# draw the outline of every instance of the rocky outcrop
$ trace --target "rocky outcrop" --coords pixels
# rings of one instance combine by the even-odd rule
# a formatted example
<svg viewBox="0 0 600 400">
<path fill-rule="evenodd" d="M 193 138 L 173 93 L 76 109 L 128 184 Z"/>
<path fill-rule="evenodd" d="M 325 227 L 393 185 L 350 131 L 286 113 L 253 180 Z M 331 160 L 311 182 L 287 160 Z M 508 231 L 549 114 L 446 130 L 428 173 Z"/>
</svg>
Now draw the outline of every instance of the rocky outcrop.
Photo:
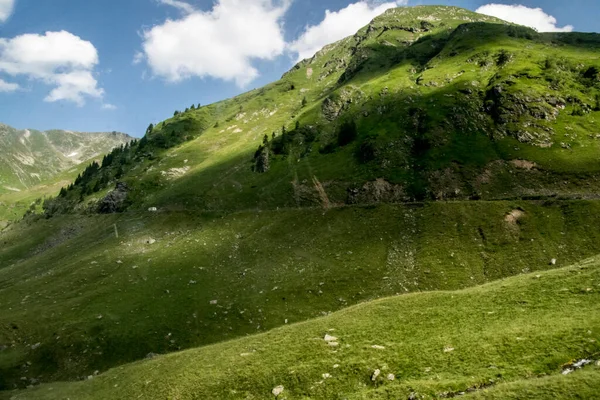
<svg viewBox="0 0 600 400">
<path fill-rule="evenodd" d="M 322 108 L 322 112 L 325 118 L 330 121 L 334 121 L 345 111 L 349 109 L 351 105 L 357 103 L 363 96 L 361 91 L 348 87 L 329 96 L 323 101 Z"/>
<path fill-rule="evenodd" d="M 374 181 L 365 183 L 361 188 L 349 188 L 347 194 L 347 204 L 365 204 L 388 203 L 407 201 L 408 197 L 403 187 L 402 186 L 393 184 L 383 179 L 378 179 Z"/>
<path fill-rule="evenodd" d="M 122 212 L 125 207 L 128 194 L 130 190 L 127 184 L 123 182 L 117 182 L 115 190 L 111 191 L 108 195 L 99 202 L 98 207 L 98 212 L 104 214 L 109 214 L 113 213 Z"/>
</svg>

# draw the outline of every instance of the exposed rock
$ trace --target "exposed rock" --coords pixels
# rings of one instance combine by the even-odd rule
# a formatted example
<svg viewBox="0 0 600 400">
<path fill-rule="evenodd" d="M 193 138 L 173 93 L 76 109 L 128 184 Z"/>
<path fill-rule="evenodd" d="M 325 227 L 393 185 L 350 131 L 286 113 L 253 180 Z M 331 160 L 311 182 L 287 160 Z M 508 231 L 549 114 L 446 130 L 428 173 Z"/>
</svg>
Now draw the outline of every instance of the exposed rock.
<svg viewBox="0 0 600 400">
<path fill-rule="evenodd" d="M 374 181 L 365 183 L 361 188 L 350 188 L 347 192 L 347 204 L 365 204 L 388 203 L 400 202 L 407 200 L 407 196 L 402 186 L 393 184 L 383 179 L 378 179 Z"/>
<path fill-rule="evenodd" d="M 147 354 L 145 358 L 147 359 L 151 359 L 155 358 L 159 356 L 159 354 L 158 354 L 151 352 Z"/>
<path fill-rule="evenodd" d="M 213 305 L 217 305 L 218 303 L 218 301 L 217 300 L 214 300 L 210 301 L 210 304 Z"/>
<path fill-rule="evenodd" d="M 385 348 L 384 346 L 376 345 L 375 345 L 370 346 L 374 349 L 380 350 L 384 350 Z"/>
<path fill-rule="evenodd" d="M 388 373 L 387 378 L 390 381 L 394 381 L 396 377 L 395 376 L 394 374 L 389 374 Z"/>
<path fill-rule="evenodd" d="M 557 261 L 557 259 L 553 258 L 552 260 L 551 258 L 550 265 L 554 265 L 552 266 L 556 265 Z"/>
<path fill-rule="evenodd" d="M 115 213 L 120 212 L 124 210 L 128 194 L 130 190 L 127 184 L 123 182 L 117 182 L 116 185 L 115 190 L 111 191 L 105 198 L 101 200 L 98 206 L 98 212 L 105 214 Z"/>
<path fill-rule="evenodd" d="M 280 385 L 280 386 L 275 387 L 272 391 L 272 394 L 276 397 L 278 397 L 284 391 L 284 387 Z"/>
<path fill-rule="evenodd" d="M 338 340 L 337 338 L 328 334 L 326 334 L 324 338 L 325 341 L 328 342 L 333 342 Z"/>
<path fill-rule="evenodd" d="M 529 171 L 535 169 L 538 167 L 536 163 L 530 161 L 524 160 L 513 160 L 509 162 L 515 167 L 519 169 L 523 169 Z"/>
<path fill-rule="evenodd" d="M 507 223 L 511 226 L 516 226 L 521 219 L 525 216 L 525 212 L 524 211 L 519 209 L 514 209 L 516 210 L 513 210 L 505 216 L 504 221 Z"/>
<path fill-rule="evenodd" d="M 376 369 L 373 373 L 371 377 L 372 382 L 373 381 L 377 381 L 376 380 L 379 376 L 381 373 L 380 369 Z"/>
<path fill-rule="evenodd" d="M 172 168 L 167 171 L 161 171 L 162 176 L 165 176 L 166 178 L 171 180 L 179 178 L 185 175 L 190 169 L 190 167 L 186 166 L 187 167 L 179 168 Z"/>
<path fill-rule="evenodd" d="M 331 378 L 331 375 L 329 373 L 325 373 L 321 375 L 323 376 L 322 377 L 325 379 Z"/>
<path fill-rule="evenodd" d="M 345 88 L 329 96 L 323 101 L 322 108 L 322 112 L 325 118 L 330 121 L 336 120 L 345 111 L 349 109 L 351 105 L 357 103 L 362 97 L 362 92 L 348 88 Z"/>
<path fill-rule="evenodd" d="M 443 350 L 444 352 L 445 353 L 449 353 L 454 351 L 455 350 L 454 348 L 450 346 L 446 346 L 446 348 L 445 346 Z"/>
</svg>

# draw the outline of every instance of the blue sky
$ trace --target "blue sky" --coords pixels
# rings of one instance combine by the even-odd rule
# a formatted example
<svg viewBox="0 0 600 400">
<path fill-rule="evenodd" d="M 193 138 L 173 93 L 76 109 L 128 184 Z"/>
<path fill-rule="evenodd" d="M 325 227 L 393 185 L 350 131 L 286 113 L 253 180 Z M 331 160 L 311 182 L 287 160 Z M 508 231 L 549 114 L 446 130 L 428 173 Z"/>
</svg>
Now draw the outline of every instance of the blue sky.
<svg viewBox="0 0 600 400">
<path fill-rule="evenodd" d="M 393 0 L 375 2 L 339 0 L 215 0 L 112 0 L 92 1 L 70 0 L 0 0 L 0 122 L 16 127 L 45 130 L 54 128 L 84 131 L 121 131 L 140 137 L 150 122 L 156 123 L 193 104 L 209 104 L 276 80 L 301 57 L 310 55 L 322 45 L 352 33 L 386 8 L 396 6 Z M 489 13 L 546 30 L 600 31 L 600 3 L 596 0 L 571 0 L 566 7 L 564 0 L 481 1 L 477 0 L 409 0 L 408 5 L 440 4 L 457 6 Z"/>
</svg>

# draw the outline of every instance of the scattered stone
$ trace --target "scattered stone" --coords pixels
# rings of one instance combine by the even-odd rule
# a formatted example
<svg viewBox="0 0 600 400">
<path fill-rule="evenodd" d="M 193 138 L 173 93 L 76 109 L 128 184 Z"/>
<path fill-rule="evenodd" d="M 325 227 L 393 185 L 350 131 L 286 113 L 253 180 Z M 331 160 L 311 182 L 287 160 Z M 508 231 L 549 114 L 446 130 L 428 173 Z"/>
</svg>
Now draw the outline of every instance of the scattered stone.
<svg viewBox="0 0 600 400">
<path fill-rule="evenodd" d="M 151 359 L 155 358 L 159 356 L 159 354 L 158 354 L 151 352 L 147 354 L 145 358 L 147 359 Z"/>
<path fill-rule="evenodd" d="M 275 387 L 272 391 L 272 394 L 276 397 L 278 397 L 284 391 L 284 387 L 280 385 L 280 386 Z"/>
<path fill-rule="evenodd" d="M 380 350 L 384 350 L 385 348 L 384 346 L 376 345 L 375 345 L 370 346 L 374 349 Z"/>
<path fill-rule="evenodd" d="M 213 300 L 211 301 L 210 302 L 211 305 L 216 305 L 218 304 L 218 300 Z"/>
<path fill-rule="evenodd" d="M 157 207 L 151 207 L 147 210 L 150 212 L 156 212 L 158 211 Z"/>
<path fill-rule="evenodd" d="M 98 315 L 97 318 L 99 320 L 101 320 L 103 317 L 103 315 Z"/>
<path fill-rule="evenodd" d="M 122 264 L 124 263 L 120 260 L 117 260 L 116 263 L 118 264 Z"/>
<path fill-rule="evenodd" d="M 557 261 L 554 257 L 552 260 L 551 258 L 550 265 L 556 265 Z"/>
<path fill-rule="evenodd" d="M 593 362 L 592 360 L 586 359 L 582 359 L 578 361 L 564 366 L 563 367 L 562 375 L 567 375 L 573 372 L 578 369 L 580 369 Z"/>
<path fill-rule="evenodd" d="M 596 366 L 600 367 L 600 360 L 597 360 L 595 364 Z"/>
<path fill-rule="evenodd" d="M 321 375 L 323 376 L 322 377 L 325 379 L 331 378 L 331 375 L 329 373 L 325 373 Z"/>
<path fill-rule="evenodd" d="M 339 343 L 334 341 L 332 342 L 328 342 L 329 346 L 334 347 L 340 346 L 339 345 Z"/>
<path fill-rule="evenodd" d="M 454 352 L 452 351 L 456 350 L 454 348 L 450 346 L 446 346 L 445 348 L 444 346 L 444 353 Z"/>
<path fill-rule="evenodd" d="M 189 285 L 193 285 L 197 283 L 198 282 L 194 280 L 190 280 L 189 283 Z"/>
<path fill-rule="evenodd" d="M 152 238 L 149 239 L 145 242 L 150 245 L 154 244 L 155 242 L 156 244 L 156 240 Z"/>
<path fill-rule="evenodd" d="M 379 369 L 376 369 L 373 373 L 371 377 L 371 379 L 373 382 L 377 379 L 381 372 Z"/>
<path fill-rule="evenodd" d="M 334 370 L 335 369 L 339 368 L 340 365 L 338 364 L 334 364 L 336 365 L 333 365 Z M 600 364 L 600 361 L 599 362 Z"/>
<path fill-rule="evenodd" d="M 387 378 L 390 381 L 394 381 L 395 379 L 395 375 L 393 374 L 389 374 L 388 373 Z"/>
<path fill-rule="evenodd" d="M 328 334 L 326 334 L 324 338 L 325 341 L 328 342 L 333 342 L 338 340 L 337 338 Z"/>
<path fill-rule="evenodd" d="M 40 344 L 39 342 L 31 346 L 31 349 L 34 350 L 35 350 L 41 346 L 41 342 Z"/>
</svg>

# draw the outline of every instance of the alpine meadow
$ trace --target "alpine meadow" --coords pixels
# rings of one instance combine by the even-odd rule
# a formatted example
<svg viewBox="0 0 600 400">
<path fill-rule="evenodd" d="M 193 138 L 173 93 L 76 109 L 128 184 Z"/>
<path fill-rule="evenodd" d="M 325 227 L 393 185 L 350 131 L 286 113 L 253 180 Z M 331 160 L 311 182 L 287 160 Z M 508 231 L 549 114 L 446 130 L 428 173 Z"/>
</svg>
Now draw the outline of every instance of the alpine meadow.
<svg viewBox="0 0 600 400">
<path fill-rule="evenodd" d="M 300 62 L 276 82 L 217 103 L 175 111 L 172 118 L 150 126 L 140 140 L 118 133 L 95 134 L 25 131 L 0 126 L 0 399 L 441 399 L 595 399 L 600 394 L 600 33 L 543 32 L 457 7 L 443 5 L 390 8 L 353 35 L 323 48 L 313 57 Z"/>
</svg>

